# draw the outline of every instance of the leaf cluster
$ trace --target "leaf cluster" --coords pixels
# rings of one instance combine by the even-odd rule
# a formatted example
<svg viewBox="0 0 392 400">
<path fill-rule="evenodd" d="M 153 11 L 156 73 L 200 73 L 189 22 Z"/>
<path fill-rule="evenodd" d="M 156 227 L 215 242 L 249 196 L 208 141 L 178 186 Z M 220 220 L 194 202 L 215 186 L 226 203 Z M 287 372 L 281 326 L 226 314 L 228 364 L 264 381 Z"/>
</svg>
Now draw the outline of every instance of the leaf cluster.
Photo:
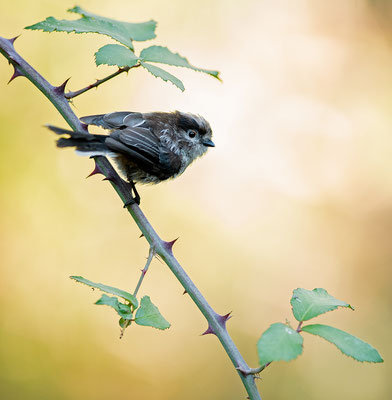
<svg viewBox="0 0 392 400">
<path fill-rule="evenodd" d="M 379 363 L 383 361 L 378 351 L 369 344 L 350 334 L 334 327 L 321 324 L 315 324 L 302 326 L 303 322 L 314 318 L 324 313 L 335 310 L 339 307 L 354 309 L 351 305 L 343 301 L 339 300 L 328 294 L 327 290 L 320 288 L 309 290 L 300 288 L 294 290 L 291 300 L 292 311 L 295 318 L 299 323 L 296 330 L 286 324 L 280 323 L 273 324 L 263 333 L 258 342 L 257 346 L 259 361 L 261 366 L 265 366 L 274 361 L 289 361 L 298 357 L 303 352 L 303 338 L 300 332 L 306 332 L 323 338 L 336 346 L 342 353 L 359 361 Z"/>
<path fill-rule="evenodd" d="M 137 325 L 153 327 L 162 330 L 169 328 L 170 324 L 161 314 L 158 309 L 151 301 L 150 296 L 145 296 L 141 298 L 140 303 L 134 295 L 130 293 L 117 288 L 99 283 L 93 282 L 80 276 L 71 276 L 70 278 L 80 283 L 82 283 L 94 289 L 98 289 L 106 293 L 111 294 L 115 296 L 109 296 L 104 294 L 94 303 L 97 305 L 105 305 L 110 307 L 115 310 L 120 317 L 119 323 L 122 328 L 126 328 L 134 321 Z M 119 300 L 120 297 L 123 301 Z"/>
<path fill-rule="evenodd" d="M 132 23 L 119 21 L 94 14 L 87 11 L 76 5 L 74 8 L 68 10 L 69 12 L 79 14 L 80 18 L 76 20 L 59 20 L 53 17 L 49 17 L 42 21 L 26 27 L 25 29 L 36 30 L 41 30 L 45 32 L 88 33 L 94 33 L 108 36 L 121 44 L 109 44 L 102 47 L 95 53 L 95 61 L 97 66 L 104 64 L 121 68 L 131 68 L 137 66 L 141 66 L 153 75 L 162 79 L 170 82 L 183 91 L 185 87 L 180 79 L 155 64 L 161 64 L 179 67 L 183 67 L 204 73 L 216 78 L 220 80 L 218 71 L 205 69 L 196 67 L 190 63 L 186 58 L 177 53 L 172 52 L 166 47 L 154 45 L 143 49 L 138 56 L 135 54 L 134 41 L 146 41 L 157 37 L 155 32 L 157 23 L 152 20 L 141 23 Z"/>
</svg>

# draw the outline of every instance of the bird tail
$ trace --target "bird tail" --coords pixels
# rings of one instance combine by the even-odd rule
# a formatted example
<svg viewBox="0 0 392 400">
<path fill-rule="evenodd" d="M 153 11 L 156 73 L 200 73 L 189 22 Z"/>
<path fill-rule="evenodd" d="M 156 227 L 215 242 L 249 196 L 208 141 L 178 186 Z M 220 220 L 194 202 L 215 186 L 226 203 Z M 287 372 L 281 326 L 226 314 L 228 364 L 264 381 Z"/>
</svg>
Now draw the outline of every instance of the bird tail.
<svg viewBox="0 0 392 400">
<path fill-rule="evenodd" d="M 62 148 L 65 147 L 75 147 L 76 151 L 79 155 L 86 156 L 93 156 L 102 155 L 109 156 L 113 155 L 112 153 L 106 145 L 104 140 L 109 136 L 105 135 L 101 135 L 91 134 L 87 132 L 75 131 L 65 129 L 57 127 L 50 125 L 46 125 L 46 127 L 58 135 L 67 135 L 70 137 L 62 137 L 58 139 L 56 143 L 58 147 Z"/>
</svg>

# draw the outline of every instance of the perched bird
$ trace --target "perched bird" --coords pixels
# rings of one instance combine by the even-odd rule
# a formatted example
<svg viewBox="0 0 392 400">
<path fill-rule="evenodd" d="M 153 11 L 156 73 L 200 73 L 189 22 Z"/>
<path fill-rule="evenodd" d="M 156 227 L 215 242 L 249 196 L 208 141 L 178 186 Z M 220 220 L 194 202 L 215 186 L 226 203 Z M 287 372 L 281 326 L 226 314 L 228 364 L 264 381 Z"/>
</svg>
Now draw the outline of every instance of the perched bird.
<svg viewBox="0 0 392 400">
<path fill-rule="evenodd" d="M 176 111 L 171 113 L 159 112 L 148 113 L 128 112 L 115 112 L 106 114 L 87 116 L 80 119 L 84 124 L 99 126 L 111 132 L 107 135 L 90 134 L 86 132 L 76 132 L 55 127 L 49 125 L 48 128 L 60 135 L 69 135 L 68 138 L 61 137 L 57 142 L 57 147 L 75 147 L 78 154 L 82 155 L 93 156 L 103 155 L 113 157 L 122 173 L 130 183 L 149 183 L 156 184 L 168 179 L 178 177 L 197 158 L 205 154 L 208 148 L 215 146 L 212 140 L 212 131 L 208 122 L 202 116 Z"/>
</svg>

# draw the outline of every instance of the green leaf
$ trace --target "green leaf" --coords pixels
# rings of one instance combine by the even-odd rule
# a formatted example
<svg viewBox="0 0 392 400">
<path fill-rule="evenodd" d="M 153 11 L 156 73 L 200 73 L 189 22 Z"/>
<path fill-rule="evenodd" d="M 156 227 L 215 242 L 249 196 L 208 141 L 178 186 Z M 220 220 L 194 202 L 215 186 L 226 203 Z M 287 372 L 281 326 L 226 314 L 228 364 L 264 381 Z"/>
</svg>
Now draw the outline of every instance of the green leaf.
<svg viewBox="0 0 392 400">
<path fill-rule="evenodd" d="M 184 92 L 185 88 L 182 82 L 177 78 L 171 74 L 164 70 L 160 68 L 150 64 L 141 61 L 141 65 L 146 69 L 153 75 L 162 79 L 165 81 L 169 81 L 171 82 L 181 90 Z"/>
<path fill-rule="evenodd" d="M 138 63 L 138 59 L 136 55 L 128 48 L 124 46 L 115 44 L 109 44 L 100 48 L 95 54 L 95 60 L 97 66 L 104 64 L 109 65 L 116 65 L 119 67 L 125 67 L 127 66 L 132 67 Z"/>
<path fill-rule="evenodd" d="M 302 331 L 315 335 L 317 335 L 334 344 L 345 354 L 359 361 L 366 362 L 372 362 L 377 363 L 384 362 L 377 350 L 369 344 L 356 337 L 336 328 L 327 325 L 319 324 L 314 324 L 302 327 Z"/>
<path fill-rule="evenodd" d="M 293 360 L 301 354 L 303 349 L 303 339 L 300 334 L 288 326 L 282 323 L 275 323 L 270 326 L 262 335 L 257 344 L 257 348 L 260 365 L 264 365 L 273 361 L 278 361 L 282 360 L 287 361 Z"/>
<path fill-rule="evenodd" d="M 53 17 L 49 17 L 45 20 L 24 28 L 34 30 L 41 30 L 48 32 L 59 31 L 57 32 L 92 33 L 106 35 L 123 44 L 133 50 L 133 40 L 140 41 L 144 41 L 155 37 L 156 22 L 151 20 L 143 23 L 131 23 L 118 21 L 93 14 L 83 10 L 77 6 L 67 11 L 81 14 L 82 18 L 75 20 L 58 20 Z"/>
<path fill-rule="evenodd" d="M 97 289 L 98 289 L 104 292 L 109 293 L 122 298 L 128 301 L 132 304 L 134 308 L 138 308 L 138 302 L 135 296 L 130 293 L 127 292 L 120 289 L 99 283 L 96 283 L 84 278 L 80 276 L 70 276 L 70 278 L 76 281 Z"/>
<path fill-rule="evenodd" d="M 106 305 L 111 307 L 120 315 L 122 319 L 127 320 L 133 319 L 133 315 L 129 306 L 125 304 L 118 301 L 117 297 L 110 297 L 105 294 L 103 294 L 99 300 L 94 304 L 99 305 Z"/>
<path fill-rule="evenodd" d="M 325 289 L 319 288 L 313 289 L 312 291 L 300 288 L 293 291 L 293 295 L 290 302 L 292 306 L 293 314 L 297 321 L 306 321 L 319 315 L 336 309 L 339 307 L 347 307 L 353 309 L 350 304 L 337 299 L 330 295 L 328 293 Z"/>
<path fill-rule="evenodd" d="M 140 57 L 143 61 L 162 63 L 164 64 L 176 66 L 189 68 L 193 70 L 202 72 L 210 75 L 220 80 L 218 71 L 210 70 L 206 69 L 198 68 L 190 64 L 186 58 L 181 56 L 177 53 L 171 52 L 168 48 L 156 45 L 146 48 L 141 52 Z"/>
<path fill-rule="evenodd" d="M 129 320 L 127 320 L 123 318 L 120 318 L 119 323 L 120 327 L 123 328 L 128 327 L 133 323 Z"/>
<path fill-rule="evenodd" d="M 92 18 L 96 20 L 103 20 L 118 25 L 128 32 L 132 40 L 139 41 L 144 41 L 152 39 L 156 37 L 155 31 L 157 24 L 157 22 L 153 20 L 141 23 L 135 23 L 123 22 L 108 18 L 97 15 L 84 10 L 80 6 L 76 6 L 73 8 L 68 10 L 68 12 L 80 14 L 84 17 L 88 17 Z"/>
<path fill-rule="evenodd" d="M 150 326 L 159 329 L 163 330 L 169 328 L 170 324 L 160 313 L 158 309 L 151 301 L 149 296 L 144 296 L 141 300 L 140 308 L 137 311 L 135 317 L 135 322 L 139 325 L 146 326 Z"/>
</svg>

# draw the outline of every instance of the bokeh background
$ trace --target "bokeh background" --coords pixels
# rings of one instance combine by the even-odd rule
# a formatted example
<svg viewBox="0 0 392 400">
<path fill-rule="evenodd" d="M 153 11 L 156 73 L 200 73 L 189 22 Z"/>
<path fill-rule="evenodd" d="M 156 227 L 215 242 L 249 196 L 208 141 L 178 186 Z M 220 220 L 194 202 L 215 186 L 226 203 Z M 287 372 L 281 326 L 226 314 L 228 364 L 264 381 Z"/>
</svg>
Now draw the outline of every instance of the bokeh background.
<svg viewBox="0 0 392 400">
<path fill-rule="evenodd" d="M 152 18 L 158 21 L 157 38 L 153 43 L 165 45 L 185 56 L 197 66 L 220 70 L 223 83 L 193 71 L 171 68 L 186 84 L 184 93 L 138 69 L 74 100 L 74 109 L 79 116 L 121 110 L 148 111 L 178 109 L 202 114 L 212 123 L 216 147 L 177 180 L 154 187 L 140 187 L 143 210 L 164 239 L 180 238 L 175 247 L 176 256 L 218 313 L 234 312 L 228 329 L 251 366 L 257 366 L 256 343 L 261 333 L 272 323 L 288 319 L 294 324 L 289 305 L 292 289 L 321 287 L 356 307 L 356 311 L 341 310 L 319 317 L 316 322 L 331 324 L 370 342 L 387 361 L 379 366 L 355 362 L 321 339 L 306 336 L 303 356 L 292 362 L 277 362 L 263 372 L 260 387 L 264 399 L 390 399 L 392 395 L 391 371 L 392 161 L 392 8 L 389 1 L 287 1 L 225 0 L 174 1 L 84 0 L 79 5 L 93 12 L 126 21 L 141 22 Z M 165 332 L 143 327 L 129 328 L 122 340 L 113 310 L 92 305 L 101 295 L 68 279 L 68 275 L 81 275 L 92 280 L 131 290 L 135 285 L 149 249 L 112 188 L 98 177 L 84 179 L 92 169 L 92 161 L 55 148 L 53 135 L 42 126 L 47 123 L 66 126 L 51 104 L 23 77 L 6 86 L 12 69 L 0 56 L 0 263 L 0 398 L 15 399 L 245 399 L 241 382 L 215 337 L 199 335 L 206 329 L 205 321 L 165 265 L 155 260 L 139 294 L 148 294 L 173 326 Z M 68 1 L 17 0 L 0 4 L 0 36 L 11 37 L 21 34 L 15 48 L 54 85 L 72 76 L 69 87 L 73 91 L 114 70 L 93 65 L 93 53 L 110 39 L 95 35 L 51 34 L 21 29 L 50 16 L 73 18 L 65 11 L 76 4 Z M 138 50 L 151 43 L 136 43 Z"/>
</svg>

